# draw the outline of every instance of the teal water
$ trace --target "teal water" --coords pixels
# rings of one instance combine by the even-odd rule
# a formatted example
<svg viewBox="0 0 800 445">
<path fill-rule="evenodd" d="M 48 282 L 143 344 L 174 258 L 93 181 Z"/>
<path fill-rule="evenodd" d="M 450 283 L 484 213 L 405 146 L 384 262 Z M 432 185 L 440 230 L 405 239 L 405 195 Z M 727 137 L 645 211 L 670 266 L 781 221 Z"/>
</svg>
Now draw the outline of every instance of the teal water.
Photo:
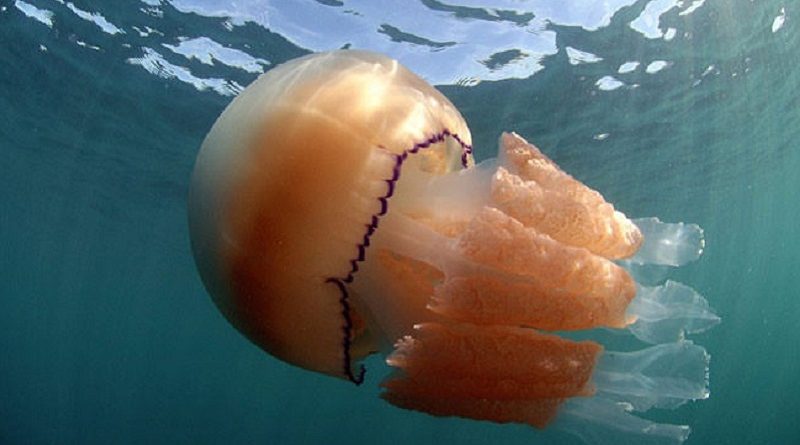
<svg viewBox="0 0 800 445">
<path fill-rule="evenodd" d="M 717 328 L 692 338 L 711 353 L 711 397 L 674 410 L 647 413 L 650 418 L 691 425 L 693 432 L 686 444 L 800 444 L 800 391 L 796 382 L 800 372 L 800 278 L 795 270 L 800 260 L 800 34 L 798 5 L 789 1 L 707 0 L 692 11 L 665 0 L 618 1 L 608 20 L 576 20 L 582 11 L 594 18 L 593 2 L 556 2 L 555 13 L 542 2 L 499 2 L 551 17 L 524 39 L 502 41 L 497 26 L 512 34 L 529 16 L 485 11 L 490 2 L 421 2 L 388 15 L 395 21 L 358 29 L 350 21 L 375 13 L 362 2 L 240 2 L 241 15 L 208 1 L 84 2 L 32 1 L 0 1 L 0 336 L 0 443 L 422 443 L 578 443 L 564 433 L 428 416 L 400 410 L 377 399 L 381 360 L 371 360 L 367 384 L 360 387 L 283 365 L 246 341 L 221 318 L 203 289 L 189 253 L 185 203 L 189 175 L 202 138 L 240 85 L 247 85 L 261 70 L 312 50 L 332 49 L 347 43 L 397 56 L 436 83 L 464 114 L 472 130 L 478 158 L 492 157 L 500 131 L 514 130 L 536 143 L 566 170 L 597 189 L 628 215 L 699 223 L 706 231 L 704 257 L 672 275 L 703 293 L 724 321 Z M 515 72 L 513 50 L 481 64 L 460 64 L 488 42 L 523 45 L 536 61 Z M 192 59 L 172 50 L 185 38 L 206 38 L 242 52 L 227 53 L 207 44 Z M 413 25 L 442 19 L 454 35 L 442 36 Z M 665 10 L 647 30 L 635 29 L 636 19 L 659 7 Z M 567 47 L 602 57 L 577 60 Z M 653 61 L 666 61 L 665 68 L 649 74 L 645 68 Z M 630 61 L 641 62 L 632 72 L 619 73 L 619 66 Z M 213 53 L 214 64 L 203 63 L 202 54 Z M 616 89 L 607 75 L 625 84 Z"/>
</svg>

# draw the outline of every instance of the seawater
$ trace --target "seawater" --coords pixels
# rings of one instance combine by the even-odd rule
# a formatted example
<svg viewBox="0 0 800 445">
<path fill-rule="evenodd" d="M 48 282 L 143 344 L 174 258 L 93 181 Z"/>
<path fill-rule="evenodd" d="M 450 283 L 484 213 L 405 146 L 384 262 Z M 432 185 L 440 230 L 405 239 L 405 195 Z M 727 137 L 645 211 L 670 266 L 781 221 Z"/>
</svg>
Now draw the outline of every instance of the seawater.
<svg viewBox="0 0 800 445">
<path fill-rule="evenodd" d="M 571 436 L 524 427 L 435 418 L 394 408 L 377 399 L 377 384 L 386 370 L 378 358 L 370 360 L 367 385 L 359 387 L 283 365 L 248 343 L 222 319 L 203 290 L 189 253 L 185 211 L 187 184 L 195 155 L 207 130 L 234 94 L 261 71 L 313 49 L 297 44 L 305 31 L 337 43 L 346 35 L 347 2 L 296 2 L 341 14 L 319 29 L 313 15 L 267 26 L 250 21 L 262 6 L 266 17 L 289 13 L 294 3 L 243 2 L 248 12 L 237 20 L 234 9 L 208 14 L 208 2 L 70 2 L 34 0 L 0 2 L 0 443 L 432 443 L 577 443 Z M 478 159 L 492 157 L 500 131 L 513 129 L 535 143 L 572 174 L 597 189 L 628 215 L 698 223 L 706 230 L 706 248 L 702 259 L 672 274 L 703 293 L 724 320 L 717 328 L 693 338 L 711 353 L 711 398 L 676 410 L 648 412 L 648 418 L 692 425 L 690 444 L 800 444 L 799 350 L 800 178 L 800 8 L 792 1 L 707 0 L 685 15 L 687 5 L 661 0 L 624 2 L 603 25 L 591 29 L 551 18 L 538 36 L 555 35 L 555 51 L 543 50 L 527 76 L 499 70 L 510 65 L 492 60 L 460 82 L 453 57 L 444 57 L 450 45 L 401 32 L 413 21 L 402 17 L 356 42 L 360 48 L 407 54 L 423 77 L 428 73 L 462 112 L 472 128 Z M 251 54 L 235 69 L 170 51 L 185 37 L 208 39 Z M 470 1 L 448 10 L 438 2 L 426 2 L 432 17 L 449 17 L 454 25 L 497 22 Z M 664 10 L 649 37 L 630 25 L 650 8 Z M 589 8 L 586 2 L 561 2 L 560 18 Z M 462 44 L 488 37 L 465 33 Z M 632 71 L 618 68 L 630 60 L 640 62 Z M 216 59 L 241 57 L 216 49 Z M 521 57 L 512 51 L 497 55 L 499 59 Z"/>
</svg>

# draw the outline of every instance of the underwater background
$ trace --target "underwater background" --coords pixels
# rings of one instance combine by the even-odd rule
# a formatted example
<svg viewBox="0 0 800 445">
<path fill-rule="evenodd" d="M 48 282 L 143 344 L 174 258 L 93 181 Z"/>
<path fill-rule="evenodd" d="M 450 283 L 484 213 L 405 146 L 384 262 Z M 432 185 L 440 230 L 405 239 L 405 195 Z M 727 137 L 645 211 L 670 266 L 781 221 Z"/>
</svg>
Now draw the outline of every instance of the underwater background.
<svg viewBox="0 0 800 445">
<path fill-rule="evenodd" d="M 517 1 L 157 0 L 129 1 L 0 0 L 0 444 L 78 443 L 242 443 L 507 444 L 581 443 L 565 432 L 430 416 L 396 408 L 378 399 L 378 384 L 387 370 L 378 357 L 368 360 L 367 383 L 362 387 L 288 366 L 259 350 L 228 325 L 204 291 L 190 255 L 186 217 L 187 181 L 203 137 L 232 97 L 259 74 L 284 61 L 311 52 L 347 47 L 380 51 L 396 58 L 438 87 L 455 103 L 471 126 L 478 160 L 493 156 L 500 131 L 513 130 L 532 141 L 570 173 L 596 189 L 629 216 L 698 223 L 705 229 L 706 249 L 701 259 L 671 274 L 704 295 L 723 320 L 714 330 L 691 337 L 711 353 L 710 398 L 669 411 L 650 411 L 644 417 L 693 427 L 687 444 L 800 444 L 800 107 L 800 3 L 787 0 L 543 0 Z"/>
</svg>

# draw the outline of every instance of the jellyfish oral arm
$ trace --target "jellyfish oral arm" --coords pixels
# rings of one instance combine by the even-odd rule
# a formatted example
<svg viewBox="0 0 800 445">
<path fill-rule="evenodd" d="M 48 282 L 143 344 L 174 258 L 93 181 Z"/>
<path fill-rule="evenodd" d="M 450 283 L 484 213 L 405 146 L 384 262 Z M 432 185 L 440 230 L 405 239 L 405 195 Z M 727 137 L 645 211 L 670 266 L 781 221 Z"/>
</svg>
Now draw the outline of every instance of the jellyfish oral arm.
<svg viewBox="0 0 800 445">
<path fill-rule="evenodd" d="M 609 259 L 634 254 L 644 238 L 638 228 L 597 194 L 568 176 L 517 135 L 505 134 L 501 139 L 501 156 L 465 171 L 434 177 L 416 176 L 416 185 L 404 187 L 404 193 L 418 193 L 413 199 L 407 196 L 382 221 L 360 275 L 350 287 L 379 317 L 385 338 L 398 339 L 387 362 L 399 371 L 384 383 L 384 399 L 399 406 L 439 415 L 456 415 L 500 422 L 522 422 L 541 428 L 556 420 L 561 428 L 578 418 L 628 436 L 641 429 L 654 431 L 637 439 L 645 443 L 681 443 L 689 434 L 686 426 L 661 425 L 633 416 L 629 410 L 646 411 L 652 407 L 675 407 L 687 401 L 707 397 L 708 356 L 703 348 L 684 341 L 683 334 L 711 328 L 718 320 L 702 297 L 690 288 L 673 282 L 652 289 L 636 285 L 627 271 Z M 633 353 L 604 352 L 600 344 L 562 339 L 546 332 L 600 328 L 623 328 L 648 343 L 664 343 Z M 692 238 L 655 220 L 644 226 L 653 237 L 670 246 L 688 238 L 679 250 L 690 252 L 702 245 L 702 237 Z M 692 259 L 683 254 L 679 263 L 674 256 L 650 258 L 648 263 L 677 264 Z M 547 214 L 558 211 L 568 211 L 547 221 Z M 530 193 L 544 201 L 534 205 Z M 565 428 L 575 433 L 587 428 Z M 595 407 L 604 409 L 586 417 Z M 678 376 L 676 367 L 687 370 Z M 443 211 L 442 198 L 450 211 Z"/>
<path fill-rule="evenodd" d="M 571 245 L 552 238 L 534 225 L 526 226 L 511 215 L 526 211 L 503 200 L 508 213 L 499 210 L 496 189 L 504 188 L 501 199 L 514 191 L 507 191 L 512 187 L 528 189 L 541 186 L 532 180 L 524 180 L 492 160 L 471 169 L 442 176 L 415 176 L 415 184 L 405 184 L 391 204 L 392 212 L 382 218 L 363 267 L 372 271 L 358 276 L 352 286 L 364 299 L 376 294 L 372 305 L 401 304 L 414 298 L 402 295 L 385 298 L 381 286 L 396 281 L 386 269 L 385 252 L 391 252 L 396 258 L 395 263 L 412 260 L 436 270 L 441 282 L 436 286 L 428 284 L 432 299 L 410 318 L 422 322 L 436 315 L 471 323 L 531 326 L 548 330 L 586 329 L 603 326 L 624 327 L 631 321 L 626 315 L 626 309 L 635 292 L 634 282 L 625 270 L 580 244 L 615 247 L 613 243 L 584 236 L 580 226 L 617 224 L 618 213 L 611 210 L 594 222 L 562 216 L 559 225 L 545 220 L 546 228 L 567 227 L 556 235 L 567 239 L 570 231 L 581 233 Z M 576 199 L 561 199 L 577 213 L 589 214 L 587 207 L 610 206 L 594 196 L 585 199 L 586 194 L 596 193 L 581 185 L 574 184 L 570 192 Z M 518 158 L 524 155 L 520 136 L 505 134 L 501 139 L 501 152 L 513 150 Z M 641 234 L 630 235 L 630 224 L 626 224 L 621 243 L 640 243 Z M 397 323 L 398 328 L 391 328 L 390 338 L 397 339 L 414 324 Z M 406 284 L 418 281 L 412 273 L 399 281 Z M 532 145 L 528 144 L 531 157 L 542 156 Z M 485 310 L 475 310 L 478 304 Z"/>
</svg>

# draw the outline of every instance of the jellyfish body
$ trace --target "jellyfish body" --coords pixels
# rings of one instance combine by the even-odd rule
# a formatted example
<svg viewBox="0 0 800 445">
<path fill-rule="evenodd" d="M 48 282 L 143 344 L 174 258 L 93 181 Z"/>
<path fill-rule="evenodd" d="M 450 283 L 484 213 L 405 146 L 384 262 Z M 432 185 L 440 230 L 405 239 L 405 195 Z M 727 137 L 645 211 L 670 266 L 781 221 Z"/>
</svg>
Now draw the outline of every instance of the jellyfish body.
<svg viewBox="0 0 800 445">
<path fill-rule="evenodd" d="M 238 329 L 270 354 L 300 367 L 361 382 L 360 359 L 375 351 L 390 352 L 386 362 L 399 371 L 384 382 L 383 398 L 396 405 L 429 413 L 544 427 L 556 419 L 569 430 L 591 439 L 595 426 L 679 443 L 688 435 L 687 427 L 655 424 L 629 414 L 706 397 L 707 353 L 684 339 L 684 333 L 702 331 L 719 321 L 702 297 L 686 286 L 671 282 L 652 288 L 638 285 L 623 263 L 678 265 L 695 258 L 702 248 L 702 232 L 695 226 L 643 220 L 639 226 L 614 209 L 601 195 L 568 175 L 530 143 L 512 132 L 501 135 L 499 157 L 474 166 L 470 133 L 462 117 L 447 98 L 391 58 L 360 51 L 340 51 L 303 57 L 274 68 L 252 84 L 229 105 L 207 136 L 197 160 L 190 191 L 189 216 L 193 252 L 203 281 L 223 315 Z M 572 340 L 554 332 L 597 329 L 622 329 L 655 346 L 631 353 L 610 353 L 594 340 Z"/>
</svg>

